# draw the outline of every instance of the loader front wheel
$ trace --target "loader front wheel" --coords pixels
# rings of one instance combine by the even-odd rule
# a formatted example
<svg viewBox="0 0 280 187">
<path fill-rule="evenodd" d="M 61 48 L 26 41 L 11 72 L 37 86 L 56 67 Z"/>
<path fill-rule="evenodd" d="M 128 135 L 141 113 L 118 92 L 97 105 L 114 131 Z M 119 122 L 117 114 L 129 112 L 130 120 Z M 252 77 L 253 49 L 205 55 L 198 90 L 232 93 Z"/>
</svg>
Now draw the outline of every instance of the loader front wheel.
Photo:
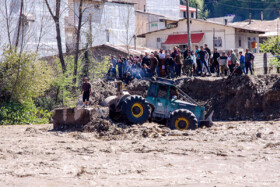
<svg viewBox="0 0 280 187">
<path fill-rule="evenodd" d="M 149 107 L 144 98 L 140 96 L 131 96 L 127 97 L 122 106 L 122 116 L 125 120 L 127 123 L 134 124 L 142 124 L 146 122 L 148 120 L 149 116 Z"/>
<path fill-rule="evenodd" d="M 197 128 L 198 124 L 196 116 L 190 111 L 188 110 L 180 109 L 182 110 L 177 110 L 171 113 L 170 118 L 168 121 L 169 127 L 173 130 L 175 130 L 176 129 L 181 131 L 186 130 L 194 130 Z"/>
</svg>

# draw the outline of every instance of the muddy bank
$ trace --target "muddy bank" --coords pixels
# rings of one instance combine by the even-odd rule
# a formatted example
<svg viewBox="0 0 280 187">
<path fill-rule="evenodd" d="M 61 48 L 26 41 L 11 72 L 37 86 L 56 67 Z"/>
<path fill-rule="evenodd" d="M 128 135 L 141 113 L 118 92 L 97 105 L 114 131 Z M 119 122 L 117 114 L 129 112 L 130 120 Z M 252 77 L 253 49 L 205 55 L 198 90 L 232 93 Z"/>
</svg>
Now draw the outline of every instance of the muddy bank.
<svg viewBox="0 0 280 187">
<path fill-rule="evenodd" d="M 271 120 L 280 118 L 280 79 L 279 75 L 263 75 L 259 76 L 246 76 L 222 78 L 215 78 L 211 77 L 207 78 L 188 78 L 176 81 L 177 86 L 201 104 L 205 106 L 207 110 L 214 110 L 215 112 L 213 118 L 216 120 Z M 144 96 L 148 87 L 148 81 L 141 81 L 135 82 L 128 87 L 128 91 L 137 94 Z"/>
</svg>

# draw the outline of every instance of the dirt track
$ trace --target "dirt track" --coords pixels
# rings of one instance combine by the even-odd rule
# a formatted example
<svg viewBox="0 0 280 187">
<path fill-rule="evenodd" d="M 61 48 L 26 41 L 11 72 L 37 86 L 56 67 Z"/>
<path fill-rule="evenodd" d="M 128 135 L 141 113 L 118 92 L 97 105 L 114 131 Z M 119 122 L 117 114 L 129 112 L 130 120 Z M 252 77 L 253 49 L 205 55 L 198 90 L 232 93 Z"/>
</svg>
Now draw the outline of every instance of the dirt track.
<svg viewBox="0 0 280 187">
<path fill-rule="evenodd" d="M 176 130 L 172 136 L 153 138 L 142 138 L 136 137 L 131 140 L 119 140 L 105 141 L 94 137 L 92 133 L 84 133 L 74 132 L 66 133 L 49 131 L 52 125 L 28 126 L 0 126 L 0 186 L 24 186 L 28 187 L 47 186 L 174 186 L 227 186 L 253 186 L 251 187 L 262 186 L 276 187 L 280 186 L 280 122 L 220 122 L 210 129 L 199 129 L 195 131 L 188 131 L 181 136 L 176 136 Z M 154 124 L 144 124 L 148 126 Z"/>
</svg>

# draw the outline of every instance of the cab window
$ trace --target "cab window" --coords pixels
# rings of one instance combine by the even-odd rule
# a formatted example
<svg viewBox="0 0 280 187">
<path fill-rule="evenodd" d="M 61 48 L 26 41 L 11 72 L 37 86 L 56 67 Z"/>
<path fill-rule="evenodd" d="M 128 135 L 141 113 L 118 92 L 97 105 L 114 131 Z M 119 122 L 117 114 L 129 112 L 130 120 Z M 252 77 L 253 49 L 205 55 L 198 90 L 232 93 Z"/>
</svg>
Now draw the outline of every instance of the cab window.
<svg viewBox="0 0 280 187">
<path fill-rule="evenodd" d="M 163 98 L 167 98 L 168 92 L 168 86 L 166 85 L 159 85 L 158 90 L 158 97 Z"/>
</svg>

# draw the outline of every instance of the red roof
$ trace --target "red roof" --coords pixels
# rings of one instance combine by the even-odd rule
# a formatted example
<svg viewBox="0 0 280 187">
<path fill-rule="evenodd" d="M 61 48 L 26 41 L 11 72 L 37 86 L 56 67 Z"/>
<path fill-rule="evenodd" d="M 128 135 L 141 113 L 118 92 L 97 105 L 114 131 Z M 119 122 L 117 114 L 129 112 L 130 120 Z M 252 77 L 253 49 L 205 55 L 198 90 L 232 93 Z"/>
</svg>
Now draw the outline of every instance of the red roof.
<svg viewBox="0 0 280 187">
<path fill-rule="evenodd" d="M 180 11 L 182 11 L 186 12 L 186 6 L 182 5 L 180 5 Z M 192 12 L 196 12 L 196 8 L 190 7 L 189 6 L 189 11 Z M 199 10 L 198 9 L 198 11 L 199 11 Z"/>
<path fill-rule="evenodd" d="M 181 34 L 177 35 L 169 35 L 165 43 L 163 44 L 187 44 L 188 42 L 188 35 L 186 34 Z M 204 33 L 197 33 L 195 34 L 191 34 L 191 42 L 194 43 L 200 43 L 200 42 L 202 39 L 204 35 Z"/>
</svg>

